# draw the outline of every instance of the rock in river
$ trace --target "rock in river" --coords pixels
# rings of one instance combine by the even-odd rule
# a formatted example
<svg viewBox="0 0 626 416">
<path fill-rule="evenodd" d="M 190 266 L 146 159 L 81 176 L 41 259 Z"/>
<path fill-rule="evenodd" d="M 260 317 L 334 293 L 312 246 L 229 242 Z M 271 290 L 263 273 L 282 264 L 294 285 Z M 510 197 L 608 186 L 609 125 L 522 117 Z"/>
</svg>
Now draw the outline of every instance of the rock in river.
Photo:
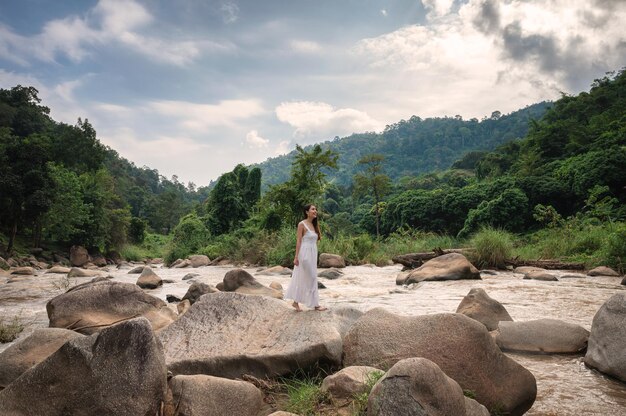
<svg viewBox="0 0 626 416">
<path fill-rule="evenodd" d="M 164 346 L 168 369 L 175 374 L 202 374 L 233 378 L 248 374 L 258 377 L 281 375 L 319 363 L 341 364 L 342 338 L 350 326 L 362 313 L 352 309 L 339 309 L 323 312 L 311 311 L 297 312 L 285 302 L 265 296 L 248 296 L 235 293 L 222 292 L 200 297 L 176 322 L 158 334 Z"/>
</svg>

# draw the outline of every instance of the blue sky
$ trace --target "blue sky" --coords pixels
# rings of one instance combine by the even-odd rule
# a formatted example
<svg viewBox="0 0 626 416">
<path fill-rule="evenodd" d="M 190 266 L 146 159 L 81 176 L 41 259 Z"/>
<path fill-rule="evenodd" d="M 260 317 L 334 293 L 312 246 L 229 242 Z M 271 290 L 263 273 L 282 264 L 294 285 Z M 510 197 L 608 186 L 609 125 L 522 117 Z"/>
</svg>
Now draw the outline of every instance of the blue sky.
<svg viewBox="0 0 626 416">
<path fill-rule="evenodd" d="M 87 118 L 95 126 L 100 140 L 139 166 L 154 168 L 167 177 L 176 174 L 181 181 L 205 185 L 239 163 L 256 163 L 292 150 L 296 143 L 305 145 L 364 131 L 381 131 L 387 125 L 415 115 L 423 117 L 457 115 L 481 118 L 495 110 L 506 113 L 542 100 L 559 98 L 561 92 L 575 94 L 588 88 L 593 79 L 626 65 L 626 2 L 611 0 L 358 0 L 206 1 L 196 0 L 0 0 L 0 88 L 10 88 L 18 84 L 36 86 L 55 120 L 74 124 L 78 117 Z"/>
</svg>

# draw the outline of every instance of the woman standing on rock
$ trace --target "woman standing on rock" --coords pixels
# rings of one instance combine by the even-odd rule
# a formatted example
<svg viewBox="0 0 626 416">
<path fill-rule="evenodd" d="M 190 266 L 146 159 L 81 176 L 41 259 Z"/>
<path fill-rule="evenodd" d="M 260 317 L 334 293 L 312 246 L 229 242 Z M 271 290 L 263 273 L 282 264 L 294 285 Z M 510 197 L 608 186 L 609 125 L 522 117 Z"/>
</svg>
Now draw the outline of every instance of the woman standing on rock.
<svg viewBox="0 0 626 416">
<path fill-rule="evenodd" d="M 319 305 L 319 295 L 317 281 L 317 243 L 321 238 L 317 216 L 317 209 L 315 205 L 309 204 L 304 207 L 304 211 L 305 219 L 298 224 L 296 250 L 294 261 L 294 269 L 291 281 L 285 294 L 285 298 L 294 300 L 292 305 L 299 313 L 301 310 L 299 303 L 302 303 L 308 307 L 313 308 L 317 311 L 323 311 L 328 309 Z"/>
</svg>

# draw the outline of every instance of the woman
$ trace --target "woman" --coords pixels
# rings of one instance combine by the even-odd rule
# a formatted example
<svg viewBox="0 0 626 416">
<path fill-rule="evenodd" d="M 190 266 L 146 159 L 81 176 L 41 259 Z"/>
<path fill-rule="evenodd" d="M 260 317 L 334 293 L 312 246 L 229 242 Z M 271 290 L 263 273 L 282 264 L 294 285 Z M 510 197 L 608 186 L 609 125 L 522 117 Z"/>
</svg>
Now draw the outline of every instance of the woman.
<svg viewBox="0 0 626 416">
<path fill-rule="evenodd" d="M 305 219 L 298 224 L 296 250 L 294 261 L 294 269 L 291 281 L 285 294 L 285 298 L 294 300 L 292 305 L 299 313 L 301 310 L 299 303 L 303 303 L 308 307 L 318 311 L 323 311 L 328 309 L 319 305 L 319 296 L 317 282 L 317 242 L 321 237 L 317 217 L 317 208 L 312 203 L 304 207 Z"/>
</svg>

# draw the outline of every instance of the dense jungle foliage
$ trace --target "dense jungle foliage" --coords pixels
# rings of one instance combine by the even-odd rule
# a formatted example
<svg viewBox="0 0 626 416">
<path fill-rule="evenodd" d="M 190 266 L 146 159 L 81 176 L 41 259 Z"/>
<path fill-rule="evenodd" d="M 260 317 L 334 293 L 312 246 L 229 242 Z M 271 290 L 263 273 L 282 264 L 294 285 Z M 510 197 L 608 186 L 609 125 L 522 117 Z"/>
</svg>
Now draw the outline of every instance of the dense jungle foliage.
<svg viewBox="0 0 626 416">
<path fill-rule="evenodd" d="M 382 134 L 366 133 L 294 150 L 289 157 L 272 159 L 256 167 L 237 166 L 209 187 L 199 188 L 167 179 L 147 167 L 138 168 L 98 142 L 95 131 L 86 119 L 72 126 L 50 120 L 48 109 L 40 104 L 35 88 L 18 87 L 0 92 L 0 224 L 9 250 L 16 235 L 30 238 L 34 247 L 43 242 L 84 245 L 93 250 L 121 249 L 127 259 L 165 255 L 168 262 L 195 253 L 252 263 L 290 265 L 295 247 L 294 226 L 301 217 L 300 206 L 315 202 L 321 210 L 323 239 L 319 250 L 343 254 L 351 263 L 368 262 L 383 264 L 394 254 L 454 245 L 489 244 L 500 238 L 499 252 L 530 258 L 566 258 L 623 268 L 626 251 L 626 74 L 621 70 L 595 81 L 589 91 L 575 96 L 564 95 L 553 104 L 541 103 L 503 117 L 496 111 L 489 119 L 464 121 L 460 117 L 423 120 L 417 117 L 388 126 Z"/>
</svg>

